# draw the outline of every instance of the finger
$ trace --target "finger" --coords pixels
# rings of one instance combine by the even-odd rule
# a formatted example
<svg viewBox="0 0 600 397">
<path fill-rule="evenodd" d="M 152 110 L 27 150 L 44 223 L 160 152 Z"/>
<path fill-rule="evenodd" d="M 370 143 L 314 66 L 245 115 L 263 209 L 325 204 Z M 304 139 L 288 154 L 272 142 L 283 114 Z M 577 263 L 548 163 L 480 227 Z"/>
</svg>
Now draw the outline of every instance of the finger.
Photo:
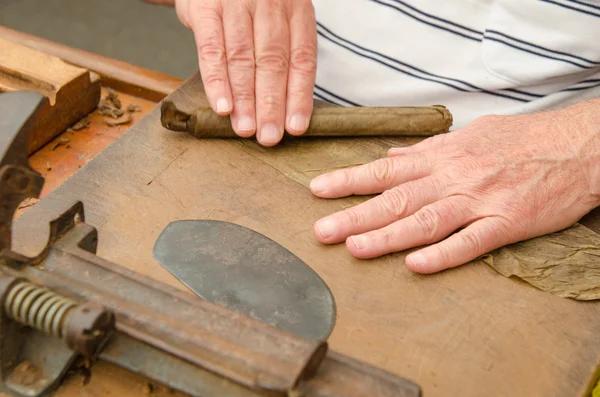
<svg viewBox="0 0 600 397">
<path fill-rule="evenodd" d="M 216 5 L 212 5 L 211 1 L 205 5 L 199 4 L 194 4 L 190 23 L 192 24 L 198 52 L 199 66 L 202 79 L 207 98 L 214 111 L 220 115 L 226 115 L 230 114 L 232 107 L 231 95 L 227 71 L 226 56 L 221 11 Z"/>
<path fill-rule="evenodd" d="M 493 250 L 514 242 L 508 237 L 507 228 L 502 221 L 496 218 L 485 218 L 473 223 L 459 232 L 438 243 L 408 255 L 405 260 L 406 264 L 411 271 L 424 274 L 429 274 L 456 267 L 471 261 Z"/>
<path fill-rule="evenodd" d="M 191 29 L 191 25 L 189 21 L 189 11 L 190 9 L 189 0 L 176 0 L 175 2 L 175 6 L 176 14 L 181 23 L 186 27 L 186 28 Z"/>
<path fill-rule="evenodd" d="M 402 219 L 383 228 L 359 235 L 349 237 L 346 242 L 349 251 L 358 258 L 367 259 L 405 250 L 416 247 L 437 242 L 446 237 L 471 220 L 471 213 L 460 198 L 451 197 L 423 207 L 407 218 Z"/>
<path fill-rule="evenodd" d="M 350 236 L 360 234 L 386 226 L 391 223 L 404 218 L 413 214 L 421 208 L 440 199 L 439 184 L 432 178 L 427 178 L 416 181 L 410 182 L 386 191 L 381 195 L 366 202 L 319 220 L 315 225 L 314 232 L 317 239 L 324 244 L 334 244 L 344 241 Z"/>
<path fill-rule="evenodd" d="M 232 93 L 233 105 L 233 111 L 231 115 L 232 127 L 239 136 L 246 137 L 253 136 L 256 130 L 255 89 L 255 66 L 253 32 L 252 17 L 248 8 L 242 4 L 225 8 L 223 16 L 227 59 L 228 73 Z"/>
<path fill-rule="evenodd" d="M 317 196 L 323 198 L 336 198 L 354 195 L 376 194 L 403 183 L 424 177 L 430 172 L 431 168 L 428 156 L 408 156 L 400 158 L 385 158 L 360 166 L 338 170 L 316 177 L 310 184 L 311 191 Z"/>
<path fill-rule="evenodd" d="M 302 135 L 308 128 L 313 108 L 313 90 L 316 77 L 317 59 L 317 42 L 316 23 L 313 4 L 309 1 L 303 0 L 294 0 L 298 3 L 294 7 L 290 23 L 291 44 L 289 76 L 288 81 L 286 112 L 286 130 L 293 135 Z"/>
<path fill-rule="evenodd" d="M 435 135 L 426 139 L 425 139 L 418 143 L 407 147 L 397 148 L 393 148 L 388 151 L 388 156 L 392 157 L 404 155 L 409 154 L 420 153 L 424 151 L 442 147 L 449 144 L 452 139 L 456 136 L 456 133 L 450 134 L 446 133 L 446 134 Z"/>
<path fill-rule="evenodd" d="M 290 35 L 286 12 L 282 2 L 266 1 L 257 2 L 257 8 L 255 13 L 254 28 L 256 67 L 256 95 L 257 117 L 257 139 L 263 146 L 273 146 L 280 142 L 283 135 L 285 120 L 285 110 L 288 76 L 290 49 Z"/>
</svg>

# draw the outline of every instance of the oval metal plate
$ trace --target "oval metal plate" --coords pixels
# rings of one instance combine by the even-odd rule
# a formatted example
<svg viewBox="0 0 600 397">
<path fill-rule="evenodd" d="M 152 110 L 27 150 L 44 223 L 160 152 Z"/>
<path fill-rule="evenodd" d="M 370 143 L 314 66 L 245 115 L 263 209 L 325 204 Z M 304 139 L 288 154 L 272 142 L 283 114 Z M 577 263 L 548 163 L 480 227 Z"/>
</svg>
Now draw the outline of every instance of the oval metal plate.
<svg viewBox="0 0 600 397">
<path fill-rule="evenodd" d="M 334 327 L 336 312 L 334 298 L 324 281 L 307 265 L 289 251 L 274 241 L 246 227 L 226 222 L 210 220 L 184 220 L 170 223 L 157 239 L 153 253 L 157 261 L 198 296 L 208 301 L 248 315 L 305 339 L 314 340 L 326 340 Z"/>
</svg>

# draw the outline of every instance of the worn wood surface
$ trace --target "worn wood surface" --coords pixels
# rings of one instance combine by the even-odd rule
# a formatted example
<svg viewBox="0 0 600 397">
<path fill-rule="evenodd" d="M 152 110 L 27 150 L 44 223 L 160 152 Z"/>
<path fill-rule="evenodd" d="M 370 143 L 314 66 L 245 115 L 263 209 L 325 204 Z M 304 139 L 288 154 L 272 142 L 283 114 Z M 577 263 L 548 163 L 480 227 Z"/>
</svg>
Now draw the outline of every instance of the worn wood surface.
<svg viewBox="0 0 600 397">
<path fill-rule="evenodd" d="M 7 92 L 21 90 L 29 90 L 38 92 L 46 96 L 43 107 L 35 121 L 29 141 L 29 153 L 33 153 L 85 115 L 92 111 L 96 106 L 100 98 L 100 80 L 98 75 L 82 68 L 67 64 L 58 58 L 6 39 L 0 33 L 0 92 Z"/>
<path fill-rule="evenodd" d="M 181 80 L 165 74 L 153 71 L 124 62 L 112 59 L 82 50 L 73 48 L 41 38 L 0 26 L 0 36 L 6 39 L 57 57 L 71 64 L 94 71 L 101 76 L 103 86 L 113 88 L 127 94 L 153 101 L 159 101 L 174 90 L 181 84 Z"/>
<path fill-rule="evenodd" d="M 321 217 L 364 200 L 358 197 L 336 200 L 323 200 L 314 198 L 307 187 L 311 178 L 328 170 L 365 162 L 384 156 L 388 148 L 415 142 L 408 139 L 352 139 L 296 140 L 275 148 L 263 148 L 250 141 L 198 140 L 183 134 L 167 131 L 159 125 L 160 109 L 156 108 L 141 121 L 18 220 L 14 228 L 17 251 L 31 255 L 43 246 L 47 237 L 47 223 L 78 199 L 86 205 L 86 221 L 99 229 L 99 255 L 130 269 L 184 289 L 181 285 L 152 258 L 152 246 L 168 222 L 180 219 L 213 219 L 234 222 L 253 229 L 284 245 L 321 275 L 332 291 L 337 303 L 338 319 L 330 341 L 332 349 L 412 379 L 419 383 L 427 397 L 470 396 L 583 396 L 590 386 L 600 361 L 600 303 L 575 302 L 539 291 L 527 284 L 504 278 L 482 263 L 475 263 L 436 275 L 420 276 L 406 271 L 402 253 L 364 262 L 351 257 L 343 246 L 321 246 L 312 235 L 313 223 Z M 191 108 L 205 104 L 199 77 L 195 76 L 170 97 L 178 103 Z"/>
<path fill-rule="evenodd" d="M 63 183 L 83 166 L 113 142 L 130 127 L 139 121 L 142 117 L 156 106 L 155 102 L 150 101 L 118 92 L 119 97 L 126 108 L 130 103 L 139 106 L 139 112 L 132 113 L 132 120 L 131 124 L 112 127 L 107 125 L 104 121 L 104 117 L 96 110 L 76 121 L 89 120 L 89 127 L 76 131 L 68 128 L 47 144 L 30 156 L 29 160 L 32 167 L 45 177 L 45 183 L 41 194 L 43 198 Z M 31 198 L 23 202 L 16 213 L 17 218 L 36 204 L 40 200 Z M 107 92 L 106 88 L 102 88 L 102 97 L 106 96 Z"/>
</svg>

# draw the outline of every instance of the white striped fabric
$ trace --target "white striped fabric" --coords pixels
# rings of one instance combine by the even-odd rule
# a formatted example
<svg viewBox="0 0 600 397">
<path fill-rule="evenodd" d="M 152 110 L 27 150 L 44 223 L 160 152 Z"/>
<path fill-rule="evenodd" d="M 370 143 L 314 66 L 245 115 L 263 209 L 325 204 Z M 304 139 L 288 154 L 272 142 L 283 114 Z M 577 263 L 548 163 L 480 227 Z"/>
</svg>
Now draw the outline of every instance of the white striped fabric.
<svg viewBox="0 0 600 397">
<path fill-rule="evenodd" d="M 319 55 L 315 97 L 346 106 L 398 106 L 444 104 L 455 116 L 454 130 L 485 114 L 511 114 L 544 110 L 587 97 L 600 85 L 600 0 L 313 0 L 318 23 Z"/>
</svg>

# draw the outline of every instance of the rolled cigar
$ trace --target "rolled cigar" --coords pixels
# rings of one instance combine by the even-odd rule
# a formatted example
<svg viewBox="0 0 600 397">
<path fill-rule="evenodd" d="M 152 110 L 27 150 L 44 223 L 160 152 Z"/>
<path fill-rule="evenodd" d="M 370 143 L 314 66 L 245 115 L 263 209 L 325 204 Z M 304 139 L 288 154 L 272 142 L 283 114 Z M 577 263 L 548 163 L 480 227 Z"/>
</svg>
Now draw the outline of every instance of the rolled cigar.
<svg viewBox="0 0 600 397">
<path fill-rule="evenodd" d="M 318 107 L 314 108 L 310 124 L 306 132 L 302 137 L 356 137 L 379 136 L 430 136 L 448 132 L 453 120 L 451 113 L 442 105 L 425 107 Z M 175 131 L 187 132 L 198 138 L 239 138 L 232 128 L 229 116 L 219 116 L 210 108 L 199 108 L 190 114 L 179 110 L 172 101 L 165 100 L 161 107 L 161 122 L 164 128 Z"/>
</svg>

